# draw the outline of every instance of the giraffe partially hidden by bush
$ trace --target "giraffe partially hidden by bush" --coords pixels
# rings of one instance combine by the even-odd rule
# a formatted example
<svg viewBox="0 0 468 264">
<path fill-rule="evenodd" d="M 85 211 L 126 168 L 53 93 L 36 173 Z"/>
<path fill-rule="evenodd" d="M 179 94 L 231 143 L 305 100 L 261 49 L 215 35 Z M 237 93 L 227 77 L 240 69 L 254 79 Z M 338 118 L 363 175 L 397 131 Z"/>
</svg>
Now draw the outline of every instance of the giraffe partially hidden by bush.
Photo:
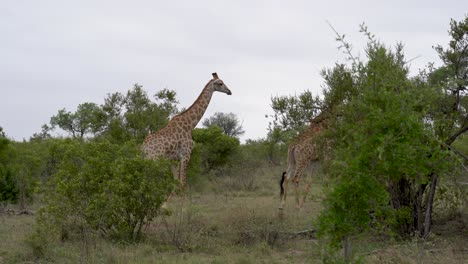
<svg viewBox="0 0 468 264">
<path fill-rule="evenodd" d="M 280 190 L 281 188 L 280 197 L 281 197 L 280 202 L 279 209 L 282 210 L 285 203 L 288 185 L 288 182 L 292 180 L 295 186 L 296 206 L 297 208 L 301 208 L 310 189 L 311 181 L 312 166 L 313 162 L 319 160 L 319 151 L 318 144 L 315 139 L 326 126 L 326 121 L 323 112 L 311 121 L 311 123 L 309 127 L 295 138 L 289 145 L 288 150 L 287 170 L 283 172 L 280 183 Z M 302 200 L 299 196 L 299 185 L 301 178 L 304 173 L 308 173 L 310 177 L 307 177 Z"/>
<path fill-rule="evenodd" d="M 142 150 L 146 158 L 151 159 L 157 159 L 162 157 L 179 162 L 178 167 L 173 165 L 172 170 L 175 179 L 179 181 L 181 189 L 184 189 L 186 185 L 186 172 L 189 162 L 193 145 L 192 132 L 204 114 L 209 104 L 213 94 L 216 91 L 231 95 L 231 92 L 221 79 L 219 79 L 216 73 L 212 73 L 213 78 L 208 82 L 199 96 L 193 104 L 188 109 L 173 117 L 165 127 L 157 132 L 146 137 L 142 146 Z"/>
</svg>

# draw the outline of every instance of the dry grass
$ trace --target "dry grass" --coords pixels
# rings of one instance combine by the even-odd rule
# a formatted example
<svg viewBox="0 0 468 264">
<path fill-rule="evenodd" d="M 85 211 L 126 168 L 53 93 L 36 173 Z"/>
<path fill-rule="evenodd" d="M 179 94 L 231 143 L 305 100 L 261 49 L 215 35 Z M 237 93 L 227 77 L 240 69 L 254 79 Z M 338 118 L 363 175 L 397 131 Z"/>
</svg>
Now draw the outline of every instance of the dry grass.
<svg viewBox="0 0 468 264">
<path fill-rule="evenodd" d="M 292 235 L 299 231 L 313 229 L 313 220 L 321 208 L 321 178 L 313 182 L 312 197 L 305 204 L 304 208 L 299 211 L 294 208 L 293 196 L 288 198 L 283 221 L 278 218 L 279 189 L 278 182 L 281 168 L 263 168 L 256 172 L 255 188 L 246 190 L 235 188 L 223 192 L 224 181 L 211 181 L 204 192 L 189 191 L 184 197 L 178 197 L 170 202 L 171 215 L 158 218 L 144 228 L 145 239 L 137 244 L 116 244 L 95 236 L 89 236 L 84 240 L 73 239 L 51 245 L 48 253 L 45 258 L 37 259 L 25 241 L 33 228 L 35 215 L 14 215 L 0 214 L 0 263 L 159 263 L 321 263 L 321 247 L 318 241 L 308 237 Z M 406 242 L 390 241 L 386 238 L 367 238 L 363 241 L 354 241 L 353 248 L 354 255 L 367 263 L 463 263 L 468 257 L 467 215 L 463 215 L 449 221 L 436 223 L 433 234 L 427 241 L 412 241 Z"/>
<path fill-rule="evenodd" d="M 0 263 L 19 263 L 27 260 L 33 257 L 32 255 L 32 251 L 25 242 L 25 237 L 33 230 L 34 216 L 28 215 L 0 214 Z"/>
</svg>

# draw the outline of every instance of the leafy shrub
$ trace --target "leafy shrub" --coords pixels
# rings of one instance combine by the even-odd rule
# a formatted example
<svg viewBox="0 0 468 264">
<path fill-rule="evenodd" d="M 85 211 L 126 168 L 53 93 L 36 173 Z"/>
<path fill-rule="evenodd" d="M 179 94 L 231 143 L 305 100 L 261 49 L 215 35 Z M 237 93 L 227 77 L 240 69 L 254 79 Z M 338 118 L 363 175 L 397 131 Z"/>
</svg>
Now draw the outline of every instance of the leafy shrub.
<svg viewBox="0 0 468 264">
<path fill-rule="evenodd" d="M 5 168 L 0 167 L 0 201 L 3 202 L 16 202 L 18 198 L 18 193 L 19 193 L 16 182 L 13 177 L 11 171 Z"/>
<path fill-rule="evenodd" d="M 0 135 L 0 201 L 14 203 L 19 203 L 23 210 L 27 202 L 32 201 L 35 193 L 38 189 L 39 184 L 41 180 L 45 182 L 49 176 L 47 159 L 49 159 L 48 146 L 53 139 L 16 142 L 11 142 Z"/>
<path fill-rule="evenodd" d="M 37 190 L 41 179 L 44 180 L 46 171 L 46 161 L 48 156 L 47 145 L 47 141 L 32 141 L 30 142 L 15 142 L 12 146 L 14 153 L 11 160 L 11 165 L 13 176 L 17 186 L 18 192 L 18 202 L 23 210 L 25 207 L 27 202 L 33 202 L 33 196 Z"/>
<path fill-rule="evenodd" d="M 196 143 L 195 148 L 194 152 L 200 155 L 200 160 L 202 168 L 206 171 L 209 171 L 215 168 L 220 167 L 228 163 L 233 154 L 236 152 L 240 144 L 238 139 L 228 136 L 223 133 L 222 129 L 216 126 L 214 126 L 204 129 L 195 129 L 193 132 L 193 138 Z"/>
<path fill-rule="evenodd" d="M 0 202 L 15 202 L 18 197 L 18 191 L 15 179 L 14 180 L 10 164 L 11 160 L 11 145 L 10 141 L 6 138 L 2 132 L 2 128 L 0 126 Z"/>
<path fill-rule="evenodd" d="M 112 144 L 106 141 L 85 143 L 71 140 L 67 140 L 53 145 L 51 156 L 59 157 L 55 173 L 49 181 L 45 198 L 45 205 L 41 210 L 38 218 L 36 234 L 44 233 L 41 229 L 48 229 L 58 237 L 65 239 L 86 230 L 99 233 L 109 238 L 128 241 L 135 241 L 140 239 L 143 225 L 158 215 L 160 207 L 173 188 L 174 181 L 170 169 L 170 164 L 167 160 L 154 161 L 144 159 L 135 144 L 130 142 L 122 145 Z"/>
</svg>

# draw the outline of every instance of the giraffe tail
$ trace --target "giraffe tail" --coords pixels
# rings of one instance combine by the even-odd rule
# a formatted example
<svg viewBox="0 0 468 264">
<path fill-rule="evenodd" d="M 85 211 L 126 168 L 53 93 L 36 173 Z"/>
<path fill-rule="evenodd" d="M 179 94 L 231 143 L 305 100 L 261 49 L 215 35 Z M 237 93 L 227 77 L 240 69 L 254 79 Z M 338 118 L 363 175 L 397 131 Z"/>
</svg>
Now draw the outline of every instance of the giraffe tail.
<svg viewBox="0 0 468 264">
<path fill-rule="evenodd" d="M 284 189 L 283 185 L 285 178 L 286 172 L 285 170 L 282 174 L 282 176 L 280 182 L 280 191 L 281 189 L 280 193 L 281 197 L 284 193 Z"/>
</svg>

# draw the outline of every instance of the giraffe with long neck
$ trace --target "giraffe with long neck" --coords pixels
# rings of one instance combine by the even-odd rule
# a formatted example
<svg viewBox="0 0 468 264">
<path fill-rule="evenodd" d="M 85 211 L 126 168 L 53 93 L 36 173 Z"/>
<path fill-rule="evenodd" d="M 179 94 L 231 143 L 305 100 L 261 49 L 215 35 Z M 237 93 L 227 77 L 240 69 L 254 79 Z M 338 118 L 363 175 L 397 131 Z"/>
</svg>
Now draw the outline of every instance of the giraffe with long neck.
<svg viewBox="0 0 468 264">
<path fill-rule="evenodd" d="M 319 160 L 319 151 L 317 143 L 315 139 L 323 130 L 326 126 L 326 120 L 323 113 L 313 119 L 309 127 L 295 138 L 290 144 L 288 148 L 288 161 L 287 170 L 283 172 L 280 183 L 280 203 L 279 210 L 283 209 L 286 199 L 287 190 L 288 186 L 288 182 L 292 180 L 294 182 L 296 203 L 296 208 L 301 208 L 307 195 L 310 190 L 311 181 L 312 163 Z M 309 177 L 307 177 L 302 200 L 299 196 L 299 183 L 304 172 L 307 172 Z"/>
<path fill-rule="evenodd" d="M 201 119 L 207 108 L 215 91 L 221 92 L 230 95 L 232 94 L 230 90 L 218 76 L 216 73 L 212 73 L 213 78 L 207 83 L 199 96 L 191 106 L 179 114 L 173 117 L 165 127 L 157 132 L 146 137 L 142 146 L 143 153 L 147 159 L 157 159 L 162 157 L 179 162 L 178 168 L 173 166 L 172 171 L 176 180 L 178 180 L 182 189 L 186 187 L 186 172 L 193 146 L 192 133 L 193 130 Z"/>
</svg>

